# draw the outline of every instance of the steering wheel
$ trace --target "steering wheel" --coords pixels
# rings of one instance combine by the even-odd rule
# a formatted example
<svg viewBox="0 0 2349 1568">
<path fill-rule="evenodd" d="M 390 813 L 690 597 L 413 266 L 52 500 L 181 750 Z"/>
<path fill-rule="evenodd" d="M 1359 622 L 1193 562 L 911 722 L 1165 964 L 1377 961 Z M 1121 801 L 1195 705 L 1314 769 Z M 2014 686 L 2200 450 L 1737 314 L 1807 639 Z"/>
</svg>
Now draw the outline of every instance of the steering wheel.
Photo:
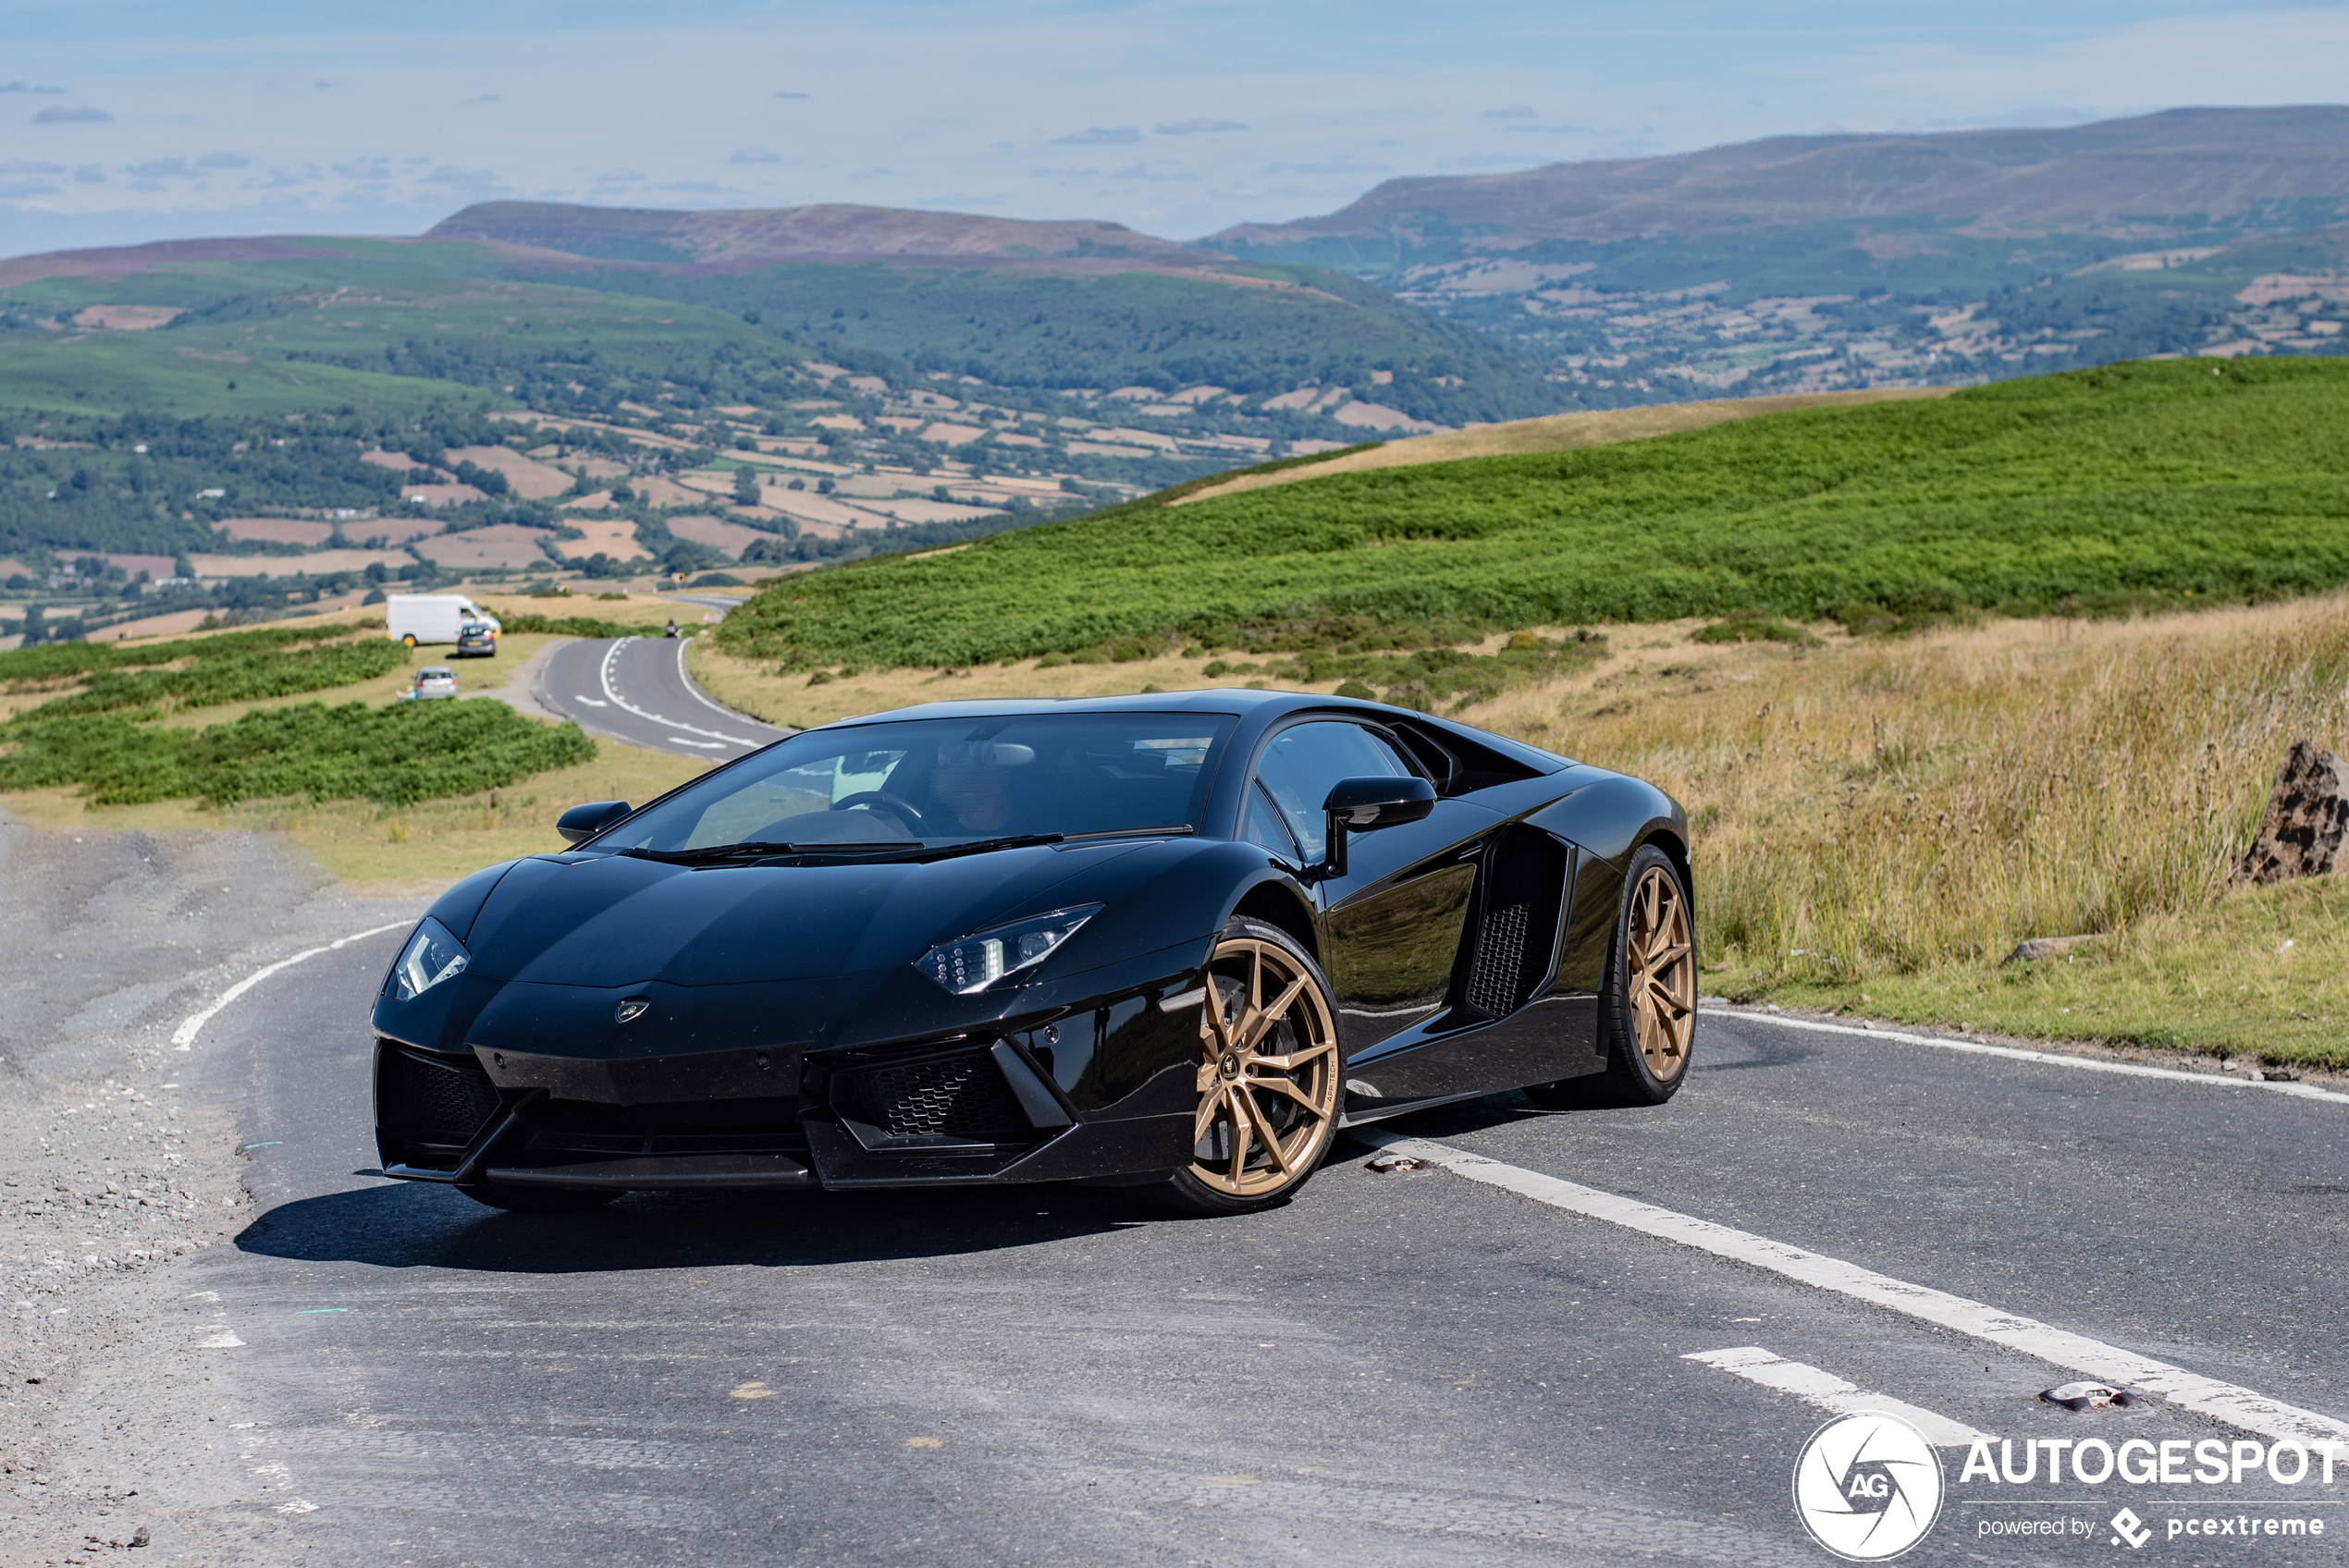
<svg viewBox="0 0 2349 1568">
<path fill-rule="evenodd" d="M 921 812 L 901 797 L 883 790 L 869 790 L 853 794 L 832 803 L 829 810 L 839 812 L 877 805 L 901 819 L 904 825 L 916 829 L 926 827 L 926 821 Z"/>
</svg>

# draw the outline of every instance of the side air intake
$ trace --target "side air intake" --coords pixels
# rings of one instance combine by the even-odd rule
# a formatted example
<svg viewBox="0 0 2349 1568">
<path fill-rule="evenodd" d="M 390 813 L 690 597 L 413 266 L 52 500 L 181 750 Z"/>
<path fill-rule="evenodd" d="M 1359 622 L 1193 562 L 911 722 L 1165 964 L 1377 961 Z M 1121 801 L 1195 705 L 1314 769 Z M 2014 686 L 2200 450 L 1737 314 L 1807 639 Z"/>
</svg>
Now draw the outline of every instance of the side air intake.
<svg viewBox="0 0 2349 1568">
<path fill-rule="evenodd" d="M 1502 831 L 1485 855 L 1480 888 L 1480 915 L 1474 933 L 1474 949 L 1461 996 L 1466 1007 L 1492 1017 L 1501 1017 L 1525 1005 L 1548 978 L 1553 967 L 1569 852 L 1564 842 L 1539 829 L 1519 824 Z"/>
</svg>

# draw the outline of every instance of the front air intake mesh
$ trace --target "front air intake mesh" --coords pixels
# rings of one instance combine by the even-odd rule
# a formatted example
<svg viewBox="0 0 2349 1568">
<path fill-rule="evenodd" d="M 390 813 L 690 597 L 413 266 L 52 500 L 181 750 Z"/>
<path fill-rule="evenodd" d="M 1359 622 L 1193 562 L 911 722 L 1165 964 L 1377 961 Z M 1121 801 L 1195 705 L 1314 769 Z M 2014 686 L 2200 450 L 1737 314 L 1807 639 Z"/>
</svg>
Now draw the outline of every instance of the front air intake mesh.
<svg viewBox="0 0 2349 1568">
<path fill-rule="evenodd" d="M 976 1142 L 1016 1141 L 1033 1135 L 1029 1123 L 990 1057 L 985 1052 L 965 1052 L 903 1063 L 876 1065 L 842 1073 L 836 1084 L 832 1100 L 842 1113 L 875 1127 L 892 1138 L 941 1137 Z"/>
<path fill-rule="evenodd" d="M 473 1060 L 447 1060 L 396 1047 L 383 1050 L 378 1086 L 378 1118 L 386 1129 L 418 1143 L 464 1145 L 498 1109 L 498 1093 L 486 1073 Z"/>
</svg>

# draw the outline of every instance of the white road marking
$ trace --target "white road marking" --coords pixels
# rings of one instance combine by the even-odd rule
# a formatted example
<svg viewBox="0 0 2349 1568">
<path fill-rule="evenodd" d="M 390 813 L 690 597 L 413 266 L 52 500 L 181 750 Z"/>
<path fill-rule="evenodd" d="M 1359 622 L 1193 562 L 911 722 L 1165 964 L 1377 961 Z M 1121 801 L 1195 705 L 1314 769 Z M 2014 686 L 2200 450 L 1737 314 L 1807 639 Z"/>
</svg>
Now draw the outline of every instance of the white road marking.
<svg viewBox="0 0 2349 1568">
<path fill-rule="evenodd" d="M 2309 1443 L 2349 1443 L 2349 1423 L 2291 1405 L 2257 1393 L 1969 1299 L 1888 1277 L 1824 1255 L 1474 1155 L 1442 1144 L 1358 1127 L 1347 1134 L 1374 1146 L 1428 1160 L 1462 1176 L 1547 1205 L 1705 1252 L 1991 1342 L 2118 1387 L 2128 1386 L 2248 1431 Z"/>
<path fill-rule="evenodd" d="M 2292 1082 L 2237 1079 L 2213 1074 L 1997 1045 L 1962 1039 L 1835 1023 L 1744 1010 L 1703 1008 L 1706 1015 L 1832 1034 L 1855 1035 L 2085 1071 L 2195 1084 L 2207 1087 L 2264 1090 L 2306 1099 L 2349 1105 L 2349 1094 Z"/>
<path fill-rule="evenodd" d="M 700 689 L 690 674 L 686 659 L 687 642 L 681 639 L 678 650 L 678 673 L 681 683 L 687 693 L 709 708 L 731 720 L 739 721 L 745 717 L 721 704 Z"/>
<path fill-rule="evenodd" d="M 602 692 L 612 704 L 646 720 L 692 734 L 712 738 L 716 743 L 755 747 L 763 743 L 757 741 L 686 724 L 635 706 L 621 696 L 613 681 L 613 665 L 620 652 L 636 638 L 624 638 L 613 642 L 601 661 L 599 675 Z"/>
<path fill-rule="evenodd" d="M 584 705 L 600 708 L 609 705 L 606 702 L 580 694 L 574 694 L 573 700 Z"/>
<path fill-rule="evenodd" d="M 231 1331 L 222 1331 L 210 1338 L 199 1342 L 195 1348 L 203 1349 L 241 1348 L 246 1344 Z"/>
<path fill-rule="evenodd" d="M 684 739 L 681 737 L 664 737 L 672 743 L 690 748 L 707 749 L 723 749 L 725 742 L 713 741 L 700 741 Z"/>
<path fill-rule="evenodd" d="M 178 1050 L 188 1051 L 200 1030 L 224 1009 L 264 979 L 283 970 L 326 952 L 338 949 L 355 941 L 414 924 L 406 920 L 372 928 L 301 952 L 257 970 L 228 987 L 210 1006 L 184 1019 L 172 1036 L 171 1043 Z"/>
<path fill-rule="evenodd" d="M 1781 1392 L 1791 1394 L 1823 1410 L 1839 1415 L 1867 1411 L 1897 1415 L 1920 1430 L 1929 1444 L 1938 1447 L 1969 1447 L 1974 1440 L 1989 1436 L 1952 1419 L 1897 1399 L 1863 1390 L 1842 1378 L 1806 1364 L 1787 1360 L 1762 1347 L 1750 1346 L 1686 1354 L 1680 1358 L 1701 1362 Z"/>
</svg>

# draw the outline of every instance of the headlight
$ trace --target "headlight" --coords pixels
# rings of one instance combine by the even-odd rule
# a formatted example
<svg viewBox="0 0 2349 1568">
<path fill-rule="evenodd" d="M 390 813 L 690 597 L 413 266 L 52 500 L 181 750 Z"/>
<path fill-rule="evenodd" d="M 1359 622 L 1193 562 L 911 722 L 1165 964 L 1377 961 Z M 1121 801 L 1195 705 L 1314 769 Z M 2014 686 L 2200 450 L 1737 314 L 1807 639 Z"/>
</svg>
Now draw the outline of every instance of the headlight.
<svg viewBox="0 0 2349 1568">
<path fill-rule="evenodd" d="M 974 994 L 1002 979 L 1040 963 L 1103 906 L 1093 904 L 1034 916 L 936 946 L 916 962 L 916 967 L 941 986 L 956 994 Z"/>
<path fill-rule="evenodd" d="M 408 1000 L 465 971 L 470 962 L 470 954 L 447 928 L 429 917 L 424 919 L 394 966 L 394 987 L 398 999 Z"/>
</svg>

